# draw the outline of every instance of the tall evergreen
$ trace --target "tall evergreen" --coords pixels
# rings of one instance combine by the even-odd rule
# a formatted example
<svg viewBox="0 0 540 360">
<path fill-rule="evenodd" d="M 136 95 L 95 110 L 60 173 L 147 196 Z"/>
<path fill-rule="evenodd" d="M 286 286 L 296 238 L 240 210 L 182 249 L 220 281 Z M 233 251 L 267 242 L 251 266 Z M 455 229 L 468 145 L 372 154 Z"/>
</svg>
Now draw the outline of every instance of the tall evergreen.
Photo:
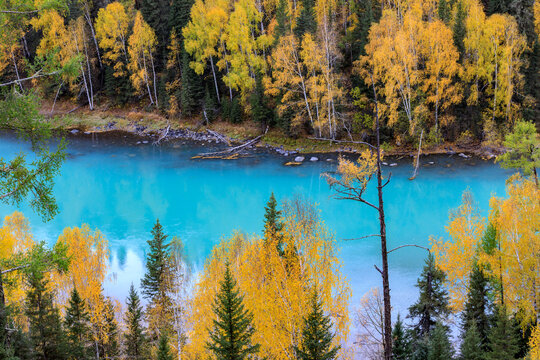
<svg viewBox="0 0 540 360">
<path fill-rule="evenodd" d="M 80 296 L 76 288 L 74 288 L 71 295 L 65 317 L 65 325 L 69 347 L 69 352 L 70 358 L 80 360 L 86 359 L 90 358 L 89 347 L 89 315 L 86 309 L 85 301 Z"/>
<path fill-rule="evenodd" d="M 475 264 L 470 274 L 469 289 L 462 317 L 463 328 L 468 329 L 473 322 L 476 327 L 483 345 L 484 349 L 487 345 L 487 338 L 490 326 L 490 315 L 492 307 L 489 284 L 489 281 L 477 264 Z"/>
<path fill-rule="evenodd" d="M 200 101 L 203 96 L 203 88 L 201 78 L 189 65 L 191 58 L 187 51 L 182 47 L 182 79 L 180 99 L 182 113 L 186 116 L 192 116 L 200 106 Z"/>
<path fill-rule="evenodd" d="M 479 331 L 475 321 L 473 320 L 468 323 L 465 329 L 463 339 L 461 346 L 461 360 L 485 360 L 485 351 L 484 346 L 481 335 Z"/>
<path fill-rule="evenodd" d="M 127 309 L 125 316 L 126 327 L 125 340 L 126 347 L 125 352 L 130 359 L 137 360 L 141 360 L 146 359 L 146 340 L 144 334 L 142 305 L 141 307 L 139 297 L 132 283 L 126 303 Z"/>
<path fill-rule="evenodd" d="M 262 73 L 259 71 L 257 71 L 255 79 L 255 88 L 250 98 L 251 112 L 254 121 L 260 124 L 263 130 L 267 126 L 273 124 L 270 124 L 273 119 L 273 114 L 271 109 L 269 108 L 267 96 L 265 94 L 264 87 L 262 81 Z"/>
<path fill-rule="evenodd" d="M 158 348 L 157 353 L 157 360 L 174 360 L 174 358 L 172 354 L 171 353 L 168 341 L 168 338 L 166 334 L 162 334 L 164 335 L 160 336 Z"/>
<path fill-rule="evenodd" d="M 440 20 L 447 24 L 449 23 L 451 15 L 449 5 L 447 0 L 439 0 L 438 7 L 438 16 Z"/>
<path fill-rule="evenodd" d="M 144 19 L 154 31 L 156 36 L 157 41 L 156 52 L 154 61 L 158 70 L 162 69 L 165 63 L 167 46 L 169 42 L 170 32 L 169 21 L 170 5 L 168 0 L 139 0 L 140 10 Z"/>
<path fill-rule="evenodd" d="M 290 30 L 290 21 L 288 13 L 288 4 L 286 0 L 279 0 L 276 10 L 276 18 L 277 24 L 275 28 L 275 39 L 276 43 L 278 42 L 280 37 L 284 36 L 289 34 Z"/>
<path fill-rule="evenodd" d="M 213 322 L 213 328 L 210 332 L 210 340 L 207 344 L 207 348 L 220 360 L 241 360 L 250 358 L 251 355 L 257 353 L 259 348 L 258 344 L 253 344 L 251 339 L 255 330 L 251 324 L 253 316 L 249 311 L 244 308 L 243 299 L 236 287 L 236 282 L 231 274 L 229 264 L 227 264 L 223 280 L 221 283 L 220 290 L 216 295 L 214 302 L 213 309 L 216 318 Z"/>
<path fill-rule="evenodd" d="M 104 317 L 107 335 L 107 342 L 103 345 L 104 355 L 105 359 L 115 359 L 119 357 L 120 353 L 118 338 L 119 331 L 118 330 L 118 324 L 115 317 L 115 311 L 113 302 L 110 298 L 106 298 L 105 303 L 105 310 Z"/>
<path fill-rule="evenodd" d="M 297 38 L 301 41 L 305 33 L 315 34 L 317 29 L 317 25 L 314 6 L 315 6 L 315 0 L 302 0 L 302 9 L 298 18 L 294 32 Z"/>
<path fill-rule="evenodd" d="M 194 0 L 172 0 L 168 13 L 169 18 L 168 20 L 169 24 L 168 24 L 170 31 L 174 30 L 179 38 L 183 48 L 183 35 L 182 30 L 188 23 L 190 19 L 191 9 L 194 3 Z"/>
<path fill-rule="evenodd" d="M 406 360 L 410 359 L 412 354 L 409 340 L 402 321 L 399 314 L 398 315 L 397 320 L 394 326 L 392 333 L 392 337 L 393 347 L 392 346 L 393 358 L 395 360 Z"/>
<path fill-rule="evenodd" d="M 152 239 L 147 241 L 149 248 L 149 252 L 146 258 L 146 271 L 141 283 L 142 292 L 144 297 L 148 299 L 155 299 L 163 290 L 162 283 L 166 272 L 168 268 L 168 245 L 166 242 L 167 236 L 164 232 L 163 228 L 158 218 L 152 230 Z"/>
<path fill-rule="evenodd" d="M 489 341 L 489 351 L 486 353 L 485 360 L 508 360 L 515 359 L 519 349 L 518 344 L 519 334 L 513 321 L 508 317 L 505 306 L 499 306 L 495 314 L 496 318 L 495 323 L 490 332 L 488 337 Z"/>
<path fill-rule="evenodd" d="M 281 220 L 281 210 L 278 210 L 277 206 L 277 202 L 273 192 L 272 192 L 268 201 L 265 207 L 264 222 L 264 229 L 265 241 L 269 242 L 269 238 L 273 238 L 276 242 L 276 247 L 280 255 L 284 256 L 283 241 L 281 232 L 283 229 L 283 224 Z"/>
<path fill-rule="evenodd" d="M 67 359 L 68 348 L 65 339 L 65 335 L 62 329 L 60 316 L 58 309 L 53 306 L 53 295 L 48 288 L 48 282 L 43 271 L 32 271 L 28 276 L 27 280 L 28 290 L 26 296 L 25 312 L 28 320 L 30 337 L 34 346 L 34 351 L 37 359 L 44 360 L 60 360 Z"/>
<path fill-rule="evenodd" d="M 464 57 L 465 53 L 464 39 L 466 34 L 466 29 L 465 25 L 466 15 L 463 5 L 462 0 L 457 0 L 455 20 L 453 27 L 453 39 L 461 59 L 465 58 Z"/>
<path fill-rule="evenodd" d="M 322 308 L 322 301 L 316 289 L 315 290 L 310 300 L 311 309 L 304 321 L 302 336 L 301 346 L 295 349 L 297 354 L 297 359 L 304 360 L 329 360 L 336 359 L 340 347 L 331 345 L 335 334 L 331 333 L 332 326 L 332 322 L 328 315 L 325 315 Z"/>
<path fill-rule="evenodd" d="M 449 331 L 447 327 L 443 325 L 438 321 L 434 329 L 431 334 L 429 342 L 428 356 L 428 360 L 452 360 L 454 352 L 450 341 L 448 333 Z"/>
<path fill-rule="evenodd" d="M 419 338 L 431 333 L 438 319 L 439 319 L 449 314 L 449 306 L 448 308 L 449 299 L 447 291 L 444 286 L 444 281 L 446 276 L 443 271 L 436 266 L 434 256 L 430 253 L 425 261 L 425 265 L 416 286 L 418 287 L 420 292 L 418 301 L 409 308 L 409 317 L 418 321 L 412 327 Z"/>
</svg>

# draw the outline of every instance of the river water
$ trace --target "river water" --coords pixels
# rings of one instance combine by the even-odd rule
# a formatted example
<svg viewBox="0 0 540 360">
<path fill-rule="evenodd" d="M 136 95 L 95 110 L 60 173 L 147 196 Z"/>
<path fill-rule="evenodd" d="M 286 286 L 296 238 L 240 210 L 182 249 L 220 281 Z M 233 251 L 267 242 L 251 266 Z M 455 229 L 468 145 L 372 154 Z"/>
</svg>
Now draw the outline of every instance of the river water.
<svg viewBox="0 0 540 360">
<path fill-rule="evenodd" d="M 262 234 L 264 206 L 272 190 L 279 200 L 299 194 L 310 198 L 318 204 L 321 217 L 338 239 L 344 272 L 353 290 L 351 309 L 355 308 L 363 294 L 382 283 L 374 265 L 380 263 L 380 246 L 377 238 L 348 241 L 342 240 L 376 233 L 378 228 L 377 212 L 359 203 L 334 199 L 321 173 L 335 170 L 336 162 L 319 161 L 295 167 L 284 166 L 284 157 L 265 153 L 238 160 L 191 160 L 192 155 L 209 150 L 201 146 L 179 142 L 156 147 L 132 138 L 91 138 L 78 136 L 69 138 L 68 158 L 56 180 L 55 193 L 61 212 L 50 222 L 44 223 L 24 205 L 19 209 L 28 217 L 35 236 L 40 240 L 54 241 L 65 227 L 86 224 L 101 231 L 108 240 L 111 248 L 110 280 L 104 285 L 107 294 L 123 300 L 131 283 L 138 284 L 144 270 L 143 260 L 153 224 L 158 217 L 168 234 L 180 236 L 186 244 L 190 261 L 199 269 L 215 244 L 235 230 Z M 413 181 L 408 180 L 413 170 L 411 159 L 387 160 L 398 163 L 393 167 L 385 167 L 385 173 L 392 172 L 391 180 L 384 193 L 389 249 L 404 244 L 427 245 L 430 235 L 444 236 L 449 210 L 460 205 L 462 191 L 470 189 L 485 216 L 491 194 L 504 195 L 504 182 L 511 173 L 488 161 L 444 155 L 424 157 L 418 178 Z M 426 252 L 417 248 L 403 248 L 389 255 L 391 291 L 394 310 L 403 313 L 418 296 L 414 285 L 422 267 Z M 0 157 L 7 161 L 20 151 L 28 151 L 29 145 L 9 135 L 1 135 L 0 140 Z M 12 206 L 0 205 L 0 216 L 4 217 L 16 208 Z M 367 196 L 376 201 L 374 188 Z"/>
</svg>

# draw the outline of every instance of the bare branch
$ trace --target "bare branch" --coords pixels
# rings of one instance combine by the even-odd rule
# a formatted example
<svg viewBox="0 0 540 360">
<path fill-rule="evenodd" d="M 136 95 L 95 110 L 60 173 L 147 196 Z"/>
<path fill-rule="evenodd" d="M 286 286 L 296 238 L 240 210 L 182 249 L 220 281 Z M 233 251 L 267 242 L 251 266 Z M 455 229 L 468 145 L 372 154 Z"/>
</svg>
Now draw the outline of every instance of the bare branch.
<svg viewBox="0 0 540 360">
<path fill-rule="evenodd" d="M 39 10 L 31 10 L 25 11 L 7 10 L 0 10 L 0 13 L 11 14 L 30 14 L 39 12 Z"/>
<path fill-rule="evenodd" d="M 381 269 L 378 269 L 380 268 L 376 266 L 378 265 L 374 265 L 375 269 L 382 275 L 383 273 Z"/>
<path fill-rule="evenodd" d="M 43 70 L 39 70 L 33 75 L 29 77 L 21 79 L 14 80 L 6 83 L 0 83 L 0 87 L 9 86 L 9 85 L 18 84 L 23 81 L 31 80 L 35 78 L 44 77 L 54 75 L 60 73 L 60 71 L 55 71 L 50 73 L 46 73 L 42 74 L 41 71 Z"/>
<path fill-rule="evenodd" d="M 392 252 L 401 248 L 408 247 L 415 247 L 423 249 L 428 251 L 429 253 L 430 251 L 430 249 L 426 247 L 414 244 L 404 244 L 406 245 L 402 245 L 390 250 L 387 252 L 388 254 Z"/>
<path fill-rule="evenodd" d="M 347 238 L 341 240 L 347 241 L 358 240 L 367 238 L 372 237 L 380 237 L 380 234 L 374 234 L 370 235 L 364 236 L 357 238 Z"/>
</svg>

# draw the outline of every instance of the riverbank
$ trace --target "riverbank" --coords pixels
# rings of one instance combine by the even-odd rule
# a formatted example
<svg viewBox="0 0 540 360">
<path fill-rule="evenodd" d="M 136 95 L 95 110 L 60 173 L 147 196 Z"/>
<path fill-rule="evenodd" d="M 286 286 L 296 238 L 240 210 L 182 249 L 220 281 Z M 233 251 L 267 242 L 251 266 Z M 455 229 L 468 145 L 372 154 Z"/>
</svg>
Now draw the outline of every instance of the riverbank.
<svg viewBox="0 0 540 360">
<path fill-rule="evenodd" d="M 129 111 L 122 109 L 106 109 L 90 111 L 81 109 L 69 112 L 61 108 L 69 105 L 58 104 L 54 114 L 46 113 L 54 129 L 74 135 L 87 135 L 116 136 L 126 134 L 140 138 L 140 142 L 158 144 L 169 141 L 192 141 L 204 144 L 221 144 L 225 146 L 239 145 L 264 133 L 263 129 L 257 124 L 247 121 L 237 125 L 217 120 L 208 124 L 197 119 L 170 120 L 158 114 L 139 110 Z M 274 128 L 267 131 L 255 145 L 246 147 L 245 152 L 260 149 L 276 153 L 288 159 L 291 164 L 309 160 L 316 161 L 329 156 L 343 153 L 356 154 L 365 149 L 366 145 L 358 141 L 342 141 L 321 140 L 308 137 L 291 138 L 279 129 Z M 485 159 L 492 159 L 502 152 L 503 148 L 486 147 L 478 142 L 458 143 L 445 143 L 433 145 L 423 143 L 422 155 L 456 155 L 464 157 L 475 156 Z M 418 149 L 411 146 L 400 146 L 385 142 L 382 147 L 386 156 L 393 158 L 400 158 L 416 156 Z"/>
</svg>

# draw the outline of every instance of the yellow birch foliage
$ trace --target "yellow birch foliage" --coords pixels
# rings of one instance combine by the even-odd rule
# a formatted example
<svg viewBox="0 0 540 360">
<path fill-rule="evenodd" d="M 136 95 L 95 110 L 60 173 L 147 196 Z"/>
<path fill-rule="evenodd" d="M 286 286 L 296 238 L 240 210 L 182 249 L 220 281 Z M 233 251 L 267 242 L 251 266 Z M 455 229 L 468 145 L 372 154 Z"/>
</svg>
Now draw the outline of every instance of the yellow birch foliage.
<svg viewBox="0 0 540 360">
<path fill-rule="evenodd" d="M 523 325 L 538 322 L 540 311 L 540 290 L 538 286 L 540 282 L 540 235 L 538 231 L 540 227 L 540 191 L 532 180 L 522 178 L 517 174 L 507 182 L 507 198 L 503 199 L 492 197 L 490 205 L 491 209 L 490 220 L 497 230 L 499 246 L 491 255 L 483 254 L 480 260 L 488 273 L 495 278 L 502 277 L 502 281 L 505 303 L 507 307 L 518 314 Z M 502 268 L 502 275 L 498 272 Z"/>
<path fill-rule="evenodd" d="M 533 7 L 534 15 L 534 19 L 535 29 L 540 41 L 540 1 L 538 0 L 536 0 L 534 3 Z"/>
<path fill-rule="evenodd" d="M 485 218 L 481 217 L 470 192 L 465 191 L 462 198 L 462 204 L 450 216 L 450 220 L 446 229 L 450 236 L 450 240 L 436 239 L 430 239 L 432 249 L 437 265 L 447 274 L 446 285 L 448 286 L 450 297 L 450 306 L 455 311 L 462 311 L 465 305 L 468 288 L 469 276 L 478 255 L 478 247 L 481 241 L 485 227 Z"/>
<path fill-rule="evenodd" d="M 529 341 L 529 352 L 530 360 L 540 360 L 540 324 L 537 324 L 533 329 Z"/>
<path fill-rule="evenodd" d="M 485 38 L 483 31 L 485 20 L 485 14 L 482 5 L 476 0 L 464 1 L 465 6 L 465 10 L 468 15 L 465 22 L 466 34 L 464 39 L 464 43 L 466 54 L 464 61 L 464 73 L 463 78 L 467 81 L 471 83 L 470 94 L 467 100 L 469 105 L 478 104 L 480 96 L 480 89 L 484 80 L 487 76 L 487 70 L 484 64 L 486 60 L 483 49 L 486 47 L 485 42 Z"/>
<path fill-rule="evenodd" d="M 440 113 L 450 106 L 459 102 L 462 97 L 458 87 L 452 79 L 460 73 L 459 58 L 459 54 L 454 44 L 452 30 L 440 20 L 436 20 L 427 24 L 422 37 L 422 52 L 425 59 L 425 64 L 423 88 L 427 95 L 426 101 L 435 106 L 435 125 L 438 126 Z M 447 121 L 443 121 L 443 125 L 447 125 Z"/>
<path fill-rule="evenodd" d="M 68 249 L 67 254 L 70 259 L 69 270 L 64 274 L 54 274 L 53 283 L 57 290 L 57 300 L 61 306 L 66 306 L 72 291 L 75 287 L 80 295 L 86 302 L 92 325 L 94 339 L 106 341 L 106 330 L 103 322 L 106 306 L 102 292 L 102 284 L 107 274 L 109 254 L 108 242 L 98 230 L 92 232 L 87 224 L 80 227 L 65 228 L 58 241 L 66 244 Z"/>
<path fill-rule="evenodd" d="M 21 212 L 17 211 L 4 218 L 3 225 L 0 229 L 0 261 L 5 260 L 14 255 L 26 252 L 32 248 L 35 244 L 28 221 Z M 14 314 L 22 314 L 22 305 L 24 302 L 26 291 L 25 285 L 20 276 L 20 272 L 12 272 L 5 275 L 4 282 L 10 282 L 10 286 L 4 286 L 6 304 L 14 309 Z M 15 316 L 15 321 L 22 326 L 23 321 L 23 317 Z"/>
<path fill-rule="evenodd" d="M 157 43 L 156 35 L 150 26 L 144 20 L 140 11 L 137 11 L 133 27 L 133 32 L 129 39 L 128 52 L 130 59 L 128 64 L 128 68 L 131 72 L 131 80 L 134 87 L 139 94 L 144 93 L 145 87 L 148 92 L 151 100 L 153 95 L 150 88 L 158 85 L 154 83 L 152 68 L 153 70 L 153 56 Z"/>
<path fill-rule="evenodd" d="M 307 303 L 312 286 L 317 286 L 323 299 L 325 310 L 333 319 L 336 345 L 344 343 L 348 336 L 349 321 L 348 304 L 351 290 L 340 272 L 341 264 L 337 256 L 335 240 L 318 219 L 316 210 L 312 205 L 297 199 L 284 205 L 283 210 L 285 227 L 280 237 L 284 244 L 284 254 L 280 254 L 276 247 L 275 239 L 262 239 L 237 233 L 230 238 L 222 241 L 213 251 L 196 286 L 191 306 L 192 311 L 188 320 L 191 330 L 188 335 L 190 339 L 184 350 L 187 358 L 204 358 L 210 355 L 206 347 L 208 332 L 213 320 L 212 304 L 225 268 L 225 263 L 229 262 L 240 291 L 244 298 L 244 305 L 253 315 L 253 324 L 255 331 L 252 341 L 261 345 L 259 356 L 263 358 L 284 359 L 294 359 L 293 346 L 299 345 L 303 323 L 303 318 L 309 310 Z"/>
<path fill-rule="evenodd" d="M 105 8 L 101 8 L 98 13 L 95 25 L 96 37 L 101 48 L 105 50 L 103 56 L 109 63 L 113 65 L 115 78 L 125 74 L 125 64 L 128 60 L 127 45 L 129 23 L 129 19 L 123 4 L 119 2 L 114 2 L 109 4 Z M 120 61 L 122 57 L 124 61 Z"/>
</svg>

